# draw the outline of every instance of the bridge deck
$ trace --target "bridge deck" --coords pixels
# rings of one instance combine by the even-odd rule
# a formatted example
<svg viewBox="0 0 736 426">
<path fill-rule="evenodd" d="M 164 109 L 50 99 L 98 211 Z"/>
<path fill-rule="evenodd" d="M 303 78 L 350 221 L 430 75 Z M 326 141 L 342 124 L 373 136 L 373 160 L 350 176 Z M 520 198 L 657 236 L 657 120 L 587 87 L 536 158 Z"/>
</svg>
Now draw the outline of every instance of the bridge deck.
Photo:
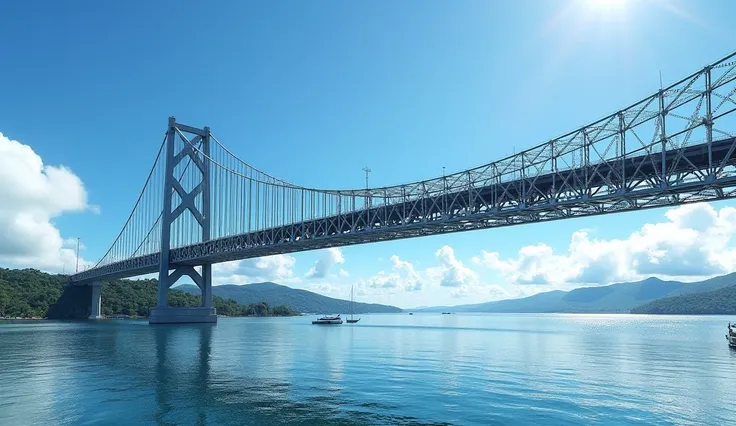
<svg viewBox="0 0 736 426">
<path fill-rule="evenodd" d="M 711 177 L 711 171 L 736 164 L 736 138 L 729 138 L 713 142 L 709 153 L 708 144 L 702 144 L 666 151 L 664 155 L 665 175 L 662 175 L 662 152 L 611 160 L 572 169 L 556 171 L 510 181 L 492 183 L 477 188 L 469 184 L 467 189 L 347 213 L 214 240 L 171 250 L 172 266 L 222 262 L 278 254 L 428 235 L 512 225 L 531 222 L 671 205 L 687 202 L 714 200 L 736 196 L 736 192 L 724 192 L 723 188 L 736 188 L 736 178 L 726 175 Z M 93 280 L 128 277 L 158 272 L 159 254 L 155 253 L 114 263 L 80 273 L 71 277 L 72 282 L 81 284 Z M 677 198 L 681 194 L 688 194 L 691 198 Z"/>
</svg>

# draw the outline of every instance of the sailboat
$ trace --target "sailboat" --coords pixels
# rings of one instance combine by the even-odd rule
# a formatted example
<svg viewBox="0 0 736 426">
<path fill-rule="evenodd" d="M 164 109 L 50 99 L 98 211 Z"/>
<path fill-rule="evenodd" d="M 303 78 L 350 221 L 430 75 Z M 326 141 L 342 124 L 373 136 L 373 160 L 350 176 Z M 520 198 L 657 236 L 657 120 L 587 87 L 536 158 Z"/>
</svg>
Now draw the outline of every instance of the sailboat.
<svg viewBox="0 0 736 426">
<path fill-rule="evenodd" d="M 350 313 L 350 318 L 345 321 L 350 324 L 357 323 L 360 319 L 361 318 L 355 319 L 353 318 L 354 306 L 353 308 L 354 300 L 354 296 L 353 287 L 351 284 L 351 292 Z"/>
</svg>

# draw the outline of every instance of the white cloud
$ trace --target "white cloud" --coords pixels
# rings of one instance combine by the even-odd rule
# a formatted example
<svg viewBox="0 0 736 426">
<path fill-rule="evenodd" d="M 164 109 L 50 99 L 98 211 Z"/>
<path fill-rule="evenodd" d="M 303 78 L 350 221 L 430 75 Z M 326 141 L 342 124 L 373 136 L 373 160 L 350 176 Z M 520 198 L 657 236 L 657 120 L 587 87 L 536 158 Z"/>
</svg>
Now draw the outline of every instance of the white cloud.
<svg viewBox="0 0 736 426">
<path fill-rule="evenodd" d="M 308 283 L 305 289 L 316 293 L 326 295 L 330 297 L 337 298 L 342 298 L 346 297 L 345 293 L 341 287 L 332 284 L 326 283 Z"/>
<path fill-rule="evenodd" d="M 524 247 L 519 250 L 519 256 L 515 259 L 501 260 L 498 252 L 489 252 L 483 251 L 481 257 L 473 257 L 473 262 L 495 270 L 510 278 L 514 282 L 520 284 L 546 284 L 565 281 L 572 276 L 576 276 L 579 272 L 571 258 L 554 254 L 552 248 L 543 243 Z M 585 231 L 579 231 L 576 235 Z"/>
<path fill-rule="evenodd" d="M 435 257 L 439 265 L 418 271 L 411 262 L 401 259 L 396 255 L 391 256 L 392 267 L 390 271 L 383 270 L 367 279 L 361 279 L 356 282 L 359 296 L 370 295 L 376 296 L 392 294 L 421 292 L 425 293 L 431 288 L 434 293 L 444 287 L 445 294 L 449 293 L 452 297 L 463 297 L 469 295 L 480 295 L 486 300 L 489 295 L 483 292 L 489 289 L 480 288 L 478 275 L 455 257 L 454 250 L 449 246 L 445 245 L 435 252 Z"/>
<path fill-rule="evenodd" d="M 396 274 L 391 274 L 384 271 L 379 271 L 378 273 L 367 280 L 367 286 L 374 288 L 399 289 L 401 283 L 401 278 Z"/>
<path fill-rule="evenodd" d="M 447 244 L 436 251 L 435 255 L 440 266 L 428 269 L 428 273 L 439 280 L 440 286 L 447 287 L 454 287 L 473 286 L 478 284 L 478 276 L 474 271 L 467 267 L 459 260 L 455 256 L 454 249 Z"/>
<path fill-rule="evenodd" d="M 391 256 L 392 268 L 391 272 L 381 271 L 363 282 L 359 284 L 375 289 L 387 289 L 391 292 L 416 291 L 422 290 L 423 286 L 423 281 L 418 273 L 410 262 L 401 260 L 397 255 Z"/>
<path fill-rule="evenodd" d="M 256 282 L 272 281 L 281 284 L 295 283 L 300 282 L 299 278 L 295 276 L 293 269 L 297 260 L 294 257 L 286 254 L 280 254 L 271 256 L 222 263 L 213 266 L 213 283 L 218 284 L 244 284 Z"/>
<path fill-rule="evenodd" d="M 476 296 L 484 301 L 499 298 L 501 294 L 506 294 L 505 290 L 498 286 L 481 285 L 477 273 L 457 259 L 452 247 L 446 245 L 435 251 L 436 265 L 418 272 L 411 262 L 401 259 L 395 255 L 391 256 L 392 267 L 390 271 L 381 271 L 367 279 L 357 280 L 359 295 L 382 295 L 425 291 L 431 289 L 434 294 L 438 292 L 458 298 Z"/>
<path fill-rule="evenodd" d="M 588 230 L 581 230 L 573 233 L 567 253 L 555 254 L 550 246 L 539 244 L 521 248 L 517 257 L 503 260 L 497 252 L 483 251 L 482 255 L 473 259 L 474 262 L 500 272 L 516 284 L 605 284 L 613 282 L 631 280 L 653 275 L 665 277 L 703 277 L 726 273 L 736 269 L 736 250 L 730 246 L 730 240 L 736 230 L 736 208 L 725 207 L 717 211 L 709 204 L 701 203 L 685 205 L 668 210 L 665 214 L 666 221 L 645 225 L 625 239 L 604 240 L 593 238 Z"/>
<path fill-rule="evenodd" d="M 468 303 L 483 302 L 517 296 L 521 291 L 509 292 L 501 286 L 483 283 L 477 273 L 458 259 L 452 247 L 446 245 L 434 252 L 437 264 L 422 270 L 417 270 L 411 262 L 400 259 L 397 255 L 391 256 L 392 266 L 390 271 L 381 271 L 369 278 L 356 281 L 357 295 L 366 296 L 381 303 L 397 304 L 401 299 L 405 305 L 417 306 L 427 304 L 432 305 L 447 304 L 447 297 L 456 298 L 468 298 Z M 421 300 L 431 300 L 435 302 L 417 302 Z"/>
<path fill-rule="evenodd" d="M 339 248 L 335 247 L 321 251 L 321 257 L 315 263 L 313 267 L 309 269 L 305 276 L 310 279 L 317 278 L 325 278 L 328 274 L 331 267 L 335 265 L 344 263 L 344 258 L 342 253 Z"/>
<path fill-rule="evenodd" d="M 65 167 L 44 165 L 42 158 L 29 146 L 8 138 L 0 132 L 0 231 L 0 264 L 17 267 L 31 267 L 53 272 L 72 272 L 76 264 L 76 239 L 64 239 L 52 222 L 53 218 L 69 212 L 81 212 L 89 209 L 86 190 L 82 182 L 72 171 Z M 80 269 L 89 264 L 85 259 L 80 259 Z"/>
<path fill-rule="evenodd" d="M 392 268 L 394 272 L 403 278 L 403 289 L 407 291 L 418 291 L 422 290 L 424 286 L 423 281 L 420 277 L 419 273 L 415 270 L 413 264 L 408 261 L 402 260 L 396 255 L 392 255 L 391 259 L 393 267 Z"/>
</svg>

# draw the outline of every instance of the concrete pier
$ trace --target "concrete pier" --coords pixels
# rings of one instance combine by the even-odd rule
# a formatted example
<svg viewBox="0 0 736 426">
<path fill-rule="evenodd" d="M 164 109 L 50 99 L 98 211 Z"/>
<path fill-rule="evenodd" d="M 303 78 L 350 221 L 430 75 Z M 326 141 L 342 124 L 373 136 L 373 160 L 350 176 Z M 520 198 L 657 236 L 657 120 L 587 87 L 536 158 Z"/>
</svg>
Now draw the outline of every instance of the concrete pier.
<svg viewBox="0 0 736 426">
<path fill-rule="evenodd" d="M 201 274 L 190 266 L 179 267 L 171 275 L 166 270 L 166 274 L 160 277 L 158 291 L 158 305 L 151 310 L 149 317 L 149 324 L 175 324 L 198 323 L 217 323 L 217 317 L 216 310 L 213 304 L 211 270 L 211 265 L 203 265 Z M 201 305 L 198 307 L 170 307 L 168 304 L 168 291 L 171 285 L 184 275 L 189 276 L 200 289 L 201 293 Z"/>
<path fill-rule="evenodd" d="M 101 282 L 93 282 L 91 285 L 92 289 L 91 304 L 91 313 L 88 319 L 102 319 L 101 300 Z"/>
</svg>

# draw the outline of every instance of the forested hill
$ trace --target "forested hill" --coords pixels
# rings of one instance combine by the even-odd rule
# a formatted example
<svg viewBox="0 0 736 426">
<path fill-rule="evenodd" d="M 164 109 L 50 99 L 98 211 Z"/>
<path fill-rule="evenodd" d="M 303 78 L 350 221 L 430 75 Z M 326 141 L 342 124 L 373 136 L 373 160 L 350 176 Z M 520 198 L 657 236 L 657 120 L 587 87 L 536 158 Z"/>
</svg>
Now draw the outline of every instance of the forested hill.
<svg viewBox="0 0 736 426">
<path fill-rule="evenodd" d="M 49 306 L 57 301 L 62 294 L 68 281 L 68 276 L 47 274 L 33 269 L 25 269 L 21 270 L 0 268 L 0 317 L 45 317 Z"/>
<path fill-rule="evenodd" d="M 736 315 L 736 286 L 731 286 L 712 291 L 700 293 L 688 294 L 672 297 L 662 298 L 632 309 L 631 313 L 644 314 L 666 314 L 701 315 L 705 314 L 722 315 Z"/>
<path fill-rule="evenodd" d="M 350 301 L 332 298 L 311 292 L 306 290 L 296 289 L 270 282 L 242 285 L 223 285 L 213 286 L 213 295 L 234 300 L 242 304 L 248 304 L 257 301 L 265 301 L 273 305 L 284 305 L 305 313 L 334 314 L 346 314 L 350 312 Z M 372 313 L 395 313 L 402 312 L 402 309 L 388 305 L 360 303 L 355 302 L 353 308 L 355 314 Z M 182 285 L 175 288 L 192 293 L 199 294 L 199 288 L 193 285 Z"/>
<path fill-rule="evenodd" d="M 106 282 L 102 287 L 102 307 L 104 315 L 122 314 L 127 315 L 148 316 L 150 309 L 156 305 L 158 280 L 153 279 L 147 280 L 115 280 Z M 299 312 L 283 305 L 270 305 L 263 301 L 255 301 L 249 304 L 241 304 L 231 299 L 227 299 L 217 296 L 213 296 L 213 302 L 218 315 L 235 316 L 286 316 L 299 314 Z M 200 306 L 201 302 L 199 293 L 193 294 L 174 289 L 170 289 L 168 293 L 168 302 L 171 307 L 193 307 Z"/>
<path fill-rule="evenodd" d="M 21 270 L 0 268 L 0 317 L 44 318 L 48 315 L 49 307 L 59 302 L 68 282 L 68 276 L 48 274 L 32 269 Z M 157 280 L 114 280 L 105 283 L 102 287 L 102 307 L 104 315 L 120 314 L 125 315 L 148 316 L 151 308 L 155 306 L 157 298 Z M 213 299 L 218 315 L 238 316 L 249 315 L 254 316 L 295 315 L 299 313 L 289 307 L 269 305 L 260 300 L 244 306 L 234 301 L 215 296 Z M 200 306 L 200 296 L 173 289 L 168 294 L 169 305 L 179 307 Z M 65 316 L 56 312 L 57 317 Z"/>
</svg>

